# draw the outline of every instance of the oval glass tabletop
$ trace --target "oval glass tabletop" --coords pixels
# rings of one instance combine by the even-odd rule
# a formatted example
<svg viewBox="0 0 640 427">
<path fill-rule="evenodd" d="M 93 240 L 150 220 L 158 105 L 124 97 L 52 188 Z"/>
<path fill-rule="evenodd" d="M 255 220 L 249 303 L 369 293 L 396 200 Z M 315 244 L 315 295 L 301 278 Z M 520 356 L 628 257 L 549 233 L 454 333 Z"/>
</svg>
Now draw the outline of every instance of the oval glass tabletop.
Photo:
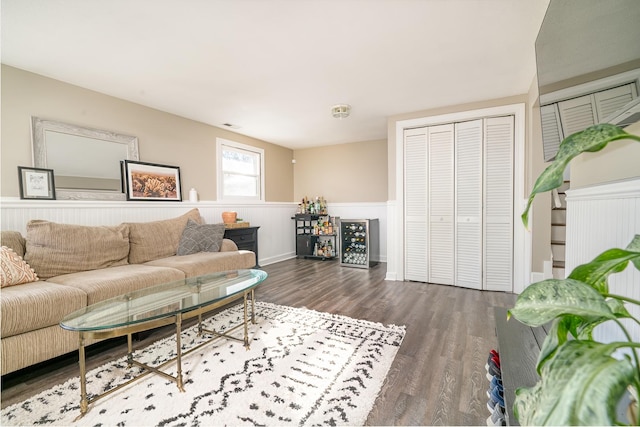
<svg viewBox="0 0 640 427">
<path fill-rule="evenodd" d="M 91 305 L 71 313 L 59 323 L 62 328 L 73 331 L 98 331 L 127 326 L 190 311 L 219 301 L 252 289 L 266 279 L 267 272 L 250 269 L 229 271 L 194 277 L 137 290 L 106 300 Z"/>
</svg>

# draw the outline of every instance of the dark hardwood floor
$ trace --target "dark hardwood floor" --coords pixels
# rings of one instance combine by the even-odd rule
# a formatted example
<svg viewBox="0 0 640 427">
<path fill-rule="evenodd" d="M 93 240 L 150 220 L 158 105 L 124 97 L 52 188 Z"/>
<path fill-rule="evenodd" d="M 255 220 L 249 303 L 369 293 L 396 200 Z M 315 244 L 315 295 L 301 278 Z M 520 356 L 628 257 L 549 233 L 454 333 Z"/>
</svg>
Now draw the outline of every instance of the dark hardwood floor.
<svg viewBox="0 0 640 427">
<path fill-rule="evenodd" d="M 386 324 L 407 325 L 406 335 L 383 387 L 367 420 L 367 425 L 485 425 L 489 413 L 486 406 L 488 382 L 484 368 L 489 350 L 497 346 L 493 310 L 494 306 L 511 307 L 516 299 L 514 294 L 470 290 L 456 287 L 412 282 L 385 281 L 386 264 L 382 263 L 368 270 L 340 266 L 337 261 L 323 261 L 294 259 L 262 267 L 270 276 L 256 291 L 256 298 L 261 301 L 334 313 Z M 3 408 L 77 375 L 77 355 L 71 354 L 56 361 L 3 377 L 2 404 Z M 126 345 L 122 340 L 92 349 L 88 361 L 88 370 L 126 352 Z M 136 347 L 141 347 L 173 332 L 173 328 L 163 328 L 136 342 Z"/>
</svg>

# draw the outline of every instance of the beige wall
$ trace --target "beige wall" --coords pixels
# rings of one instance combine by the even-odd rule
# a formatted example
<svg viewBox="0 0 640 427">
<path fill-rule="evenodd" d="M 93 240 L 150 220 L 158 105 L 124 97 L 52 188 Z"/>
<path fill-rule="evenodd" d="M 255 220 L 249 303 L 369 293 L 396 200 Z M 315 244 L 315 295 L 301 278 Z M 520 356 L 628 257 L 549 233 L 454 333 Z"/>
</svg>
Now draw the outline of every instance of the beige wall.
<svg viewBox="0 0 640 427">
<path fill-rule="evenodd" d="M 387 140 L 380 140 L 303 149 L 294 151 L 295 162 L 294 171 L 295 182 L 294 189 L 294 200 L 299 201 L 305 196 L 311 197 L 322 196 L 329 202 L 387 202 Z"/>
<path fill-rule="evenodd" d="M 574 159 L 571 163 L 571 171 L 570 176 L 571 184 L 571 188 L 578 188 L 603 183 L 616 181 L 631 178 L 640 177 L 640 142 L 629 140 L 619 140 L 611 143 L 600 152 L 592 153 L 584 153 Z M 640 135 L 640 121 L 625 128 L 625 131 L 631 134 Z"/>
<path fill-rule="evenodd" d="M 32 166 L 30 117 L 34 116 L 138 137 L 140 161 L 180 166 L 182 189 L 186 201 L 188 190 L 193 187 L 197 189 L 201 200 L 211 201 L 216 200 L 216 138 L 220 137 L 265 149 L 265 167 L 266 201 L 289 202 L 293 200 L 293 183 L 292 150 L 157 110 L 4 65 L 2 65 L 1 82 L 1 180 L 0 195 L 7 197 L 19 196 L 17 166 Z"/>
</svg>

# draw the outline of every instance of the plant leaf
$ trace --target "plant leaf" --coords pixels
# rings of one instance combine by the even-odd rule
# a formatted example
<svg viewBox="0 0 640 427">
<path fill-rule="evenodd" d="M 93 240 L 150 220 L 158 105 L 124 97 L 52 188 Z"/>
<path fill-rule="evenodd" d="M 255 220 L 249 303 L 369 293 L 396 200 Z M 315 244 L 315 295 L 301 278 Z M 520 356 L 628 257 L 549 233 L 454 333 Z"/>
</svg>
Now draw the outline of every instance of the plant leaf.
<svg viewBox="0 0 640 427">
<path fill-rule="evenodd" d="M 626 249 L 630 251 L 639 252 L 640 252 L 640 235 L 635 235 L 634 237 Z M 636 259 L 632 261 L 637 269 L 640 270 L 640 259 Z"/>
<path fill-rule="evenodd" d="M 588 322 L 579 317 L 572 315 L 563 315 L 553 320 L 541 347 L 538 357 L 536 371 L 540 374 L 543 366 L 555 353 L 558 347 L 567 342 L 570 333 L 575 338 L 581 340 L 592 340 L 593 329 L 600 324 L 611 319 L 605 318 L 599 318 L 593 321 Z M 607 299 L 606 303 L 609 307 L 616 318 L 631 318 L 632 316 L 627 310 L 623 302 L 617 299 Z"/>
<path fill-rule="evenodd" d="M 531 205 L 536 194 L 551 190 L 560 187 L 563 182 L 563 174 L 566 167 L 572 159 L 583 152 L 595 152 L 604 148 L 609 142 L 620 139 L 632 139 L 640 142 L 640 137 L 629 134 L 617 126 L 609 124 L 599 124 L 590 127 L 581 132 L 575 133 L 564 139 L 560 145 L 555 159 L 552 164 L 548 166 L 538 178 L 534 185 L 525 210 L 521 217 L 525 227 L 528 227 L 528 215 Z"/>
<path fill-rule="evenodd" d="M 611 298 L 606 301 L 612 312 L 618 319 L 623 318 L 632 318 L 632 315 L 629 313 L 624 304 L 620 299 Z"/>
<path fill-rule="evenodd" d="M 571 320 L 566 316 L 554 319 L 540 349 L 537 362 L 537 372 L 540 374 L 542 366 L 554 355 L 558 347 L 567 341 L 569 329 L 567 325 Z"/>
<path fill-rule="evenodd" d="M 640 261 L 640 253 L 622 249 L 614 248 L 606 251 L 597 256 L 594 260 L 586 264 L 583 264 L 575 268 L 567 278 L 578 280 L 591 286 L 603 295 L 609 294 L 607 279 L 610 274 L 623 271 L 627 266 L 629 261 L 637 262 Z"/>
<path fill-rule="evenodd" d="M 573 315 L 578 316 L 587 321 L 595 321 L 600 318 L 608 320 L 616 318 L 602 295 L 588 285 L 573 279 L 551 279 L 531 284 L 518 296 L 514 308 L 508 311 L 508 316 L 514 316 L 521 322 L 530 326 L 540 326 L 562 315 Z"/>
<path fill-rule="evenodd" d="M 601 344 L 596 342 L 572 340 L 561 345 L 551 360 L 542 368 L 541 379 L 532 389 L 517 389 L 514 410 L 519 421 L 524 425 L 614 425 L 616 421 L 616 406 L 629 384 L 635 384 L 635 371 L 633 366 L 627 359 L 619 360 L 609 356 L 620 344 Z"/>
</svg>

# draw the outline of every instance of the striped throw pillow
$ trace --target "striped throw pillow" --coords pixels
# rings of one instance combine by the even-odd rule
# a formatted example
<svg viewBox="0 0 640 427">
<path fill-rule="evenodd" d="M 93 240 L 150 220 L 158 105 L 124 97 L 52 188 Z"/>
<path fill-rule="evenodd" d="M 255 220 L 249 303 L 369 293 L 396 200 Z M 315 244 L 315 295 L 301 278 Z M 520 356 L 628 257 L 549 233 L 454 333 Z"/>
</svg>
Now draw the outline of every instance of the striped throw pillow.
<svg viewBox="0 0 640 427">
<path fill-rule="evenodd" d="M 0 283 L 0 287 L 4 287 L 22 284 L 31 282 L 38 281 L 38 277 L 34 270 L 18 255 L 10 248 L 5 246 L 1 246 L 0 251 L 0 264 L 1 268 Z"/>
</svg>

